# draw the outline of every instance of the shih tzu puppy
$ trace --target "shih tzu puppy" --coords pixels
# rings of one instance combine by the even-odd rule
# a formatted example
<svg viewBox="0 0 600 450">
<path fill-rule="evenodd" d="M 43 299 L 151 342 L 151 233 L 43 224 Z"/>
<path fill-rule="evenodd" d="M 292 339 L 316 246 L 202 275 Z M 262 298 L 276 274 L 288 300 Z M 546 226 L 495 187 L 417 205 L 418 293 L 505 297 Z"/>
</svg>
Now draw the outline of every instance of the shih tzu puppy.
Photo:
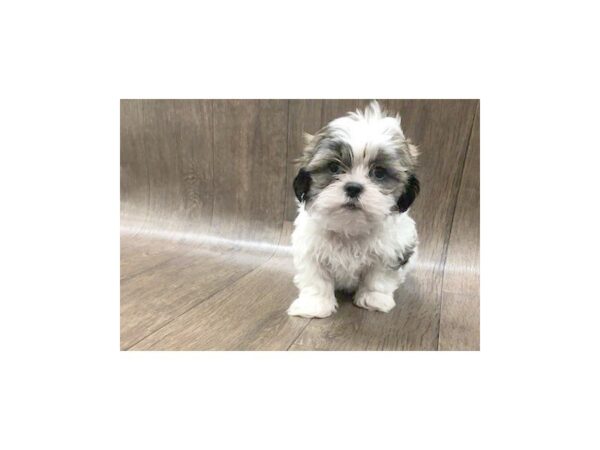
<svg viewBox="0 0 600 450">
<path fill-rule="evenodd" d="M 386 312 L 395 307 L 394 292 L 404 280 L 406 273 L 414 259 L 418 242 L 415 222 L 408 216 L 408 210 L 419 192 L 419 183 L 414 173 L 418 153 L 417 149 L 403 133 L 399 116 L 388 116 L 374 100 L 364 111 L 357 111 L 332 121 L 314 136 L 306 135 L 306 146 L 299 161 L 301 167 L 293 183 L 295 194 L 298 200 L 298 215 L 294 223 L 292 243 L 296 273 L 294 281 L 299 290 L 299 296 L 288 309 L 288 314 L 295 316 L 325 318 L 336 311 L 337 303 L 334 292 L 338 290 L 354 293 L 354 304 L 365 309 Z"/>
</svg>

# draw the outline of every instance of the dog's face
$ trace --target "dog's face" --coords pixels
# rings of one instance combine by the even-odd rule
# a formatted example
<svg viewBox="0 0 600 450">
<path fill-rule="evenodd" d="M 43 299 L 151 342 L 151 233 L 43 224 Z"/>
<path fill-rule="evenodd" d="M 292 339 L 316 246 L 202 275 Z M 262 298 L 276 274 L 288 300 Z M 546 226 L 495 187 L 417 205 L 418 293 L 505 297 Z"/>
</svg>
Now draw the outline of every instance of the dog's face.
<svg viewBox="0 0 600 450">
<path fill-rule="evenodd" d="M 353 235 L 367 232 L 388 215 L 402 213 L 409 208 L 419 191 L 419 183 L 414 174 L 418 149 L 405 138 L 400 125 L 400 118 L 386 116 L 376 102 L 372 102 L 364 112 L 356 112 L 332 121 L 314 136 L 306 136 L 307 144 L 300 162 L 301 167 L 294 181 L 294 189 L 299 202 L 305 202 L 305 210 L 328 230 Z"/>
</svg>

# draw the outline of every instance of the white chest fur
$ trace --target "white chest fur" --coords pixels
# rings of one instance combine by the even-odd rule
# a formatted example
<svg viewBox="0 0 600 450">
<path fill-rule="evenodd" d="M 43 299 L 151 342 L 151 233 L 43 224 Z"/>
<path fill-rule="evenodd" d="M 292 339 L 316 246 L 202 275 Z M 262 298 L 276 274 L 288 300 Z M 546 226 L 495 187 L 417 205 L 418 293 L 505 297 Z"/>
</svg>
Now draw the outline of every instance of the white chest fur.
<svg viewBox="0 0 600 450">
<path fill-rule="evenodd" d="M 398 270 L 398 259 L 408 248 L 412 248 L 416 245 L 417 235 L 414 221 L 406 214 L 393 214 L 389 216 L 380 224 L 367 233 L 356 236 L 348 236 L 323 229 L 301 206 L 295 225 L 292 240 L 296 268 L 301 271 L 308 265 L 313 266 L 334 281 L 336 289 L 351 291 L 355 290 L 365 269 L 375 266 L 386 267 L 392 270 Z"/>
</svg>

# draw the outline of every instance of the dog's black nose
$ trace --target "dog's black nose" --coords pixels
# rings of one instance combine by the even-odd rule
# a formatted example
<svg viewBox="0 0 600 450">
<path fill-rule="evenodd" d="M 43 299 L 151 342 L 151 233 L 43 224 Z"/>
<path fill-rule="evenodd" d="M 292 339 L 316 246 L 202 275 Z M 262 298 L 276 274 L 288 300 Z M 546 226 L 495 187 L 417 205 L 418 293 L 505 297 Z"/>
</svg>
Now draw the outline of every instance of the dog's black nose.
<svg viewBox="0 0 600 450">
<path fill-rule="evenodd" d="M 345 184 L 344 188 L 347 194 L 350 198 L 357 198 L 362 191 L 363 191 L 363 187 L 361 184 L 354 182 L 349 182 Z"/>
</svg>

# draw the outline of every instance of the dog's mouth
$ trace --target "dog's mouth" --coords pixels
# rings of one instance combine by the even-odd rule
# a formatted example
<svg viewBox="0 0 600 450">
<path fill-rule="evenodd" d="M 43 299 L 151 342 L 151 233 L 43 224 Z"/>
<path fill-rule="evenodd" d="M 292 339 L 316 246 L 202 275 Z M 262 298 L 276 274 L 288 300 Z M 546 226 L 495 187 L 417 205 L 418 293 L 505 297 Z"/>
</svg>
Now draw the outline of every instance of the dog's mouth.
<svg viewBox="0 0 600 450">
<path fill-rule="evenodd" d="M 348 201 L 342 205 L 343 209 L 352 210 L 356 210 L 361 209 L 360 205 L 356 202 L 354 201 Z"/>
</svg>

